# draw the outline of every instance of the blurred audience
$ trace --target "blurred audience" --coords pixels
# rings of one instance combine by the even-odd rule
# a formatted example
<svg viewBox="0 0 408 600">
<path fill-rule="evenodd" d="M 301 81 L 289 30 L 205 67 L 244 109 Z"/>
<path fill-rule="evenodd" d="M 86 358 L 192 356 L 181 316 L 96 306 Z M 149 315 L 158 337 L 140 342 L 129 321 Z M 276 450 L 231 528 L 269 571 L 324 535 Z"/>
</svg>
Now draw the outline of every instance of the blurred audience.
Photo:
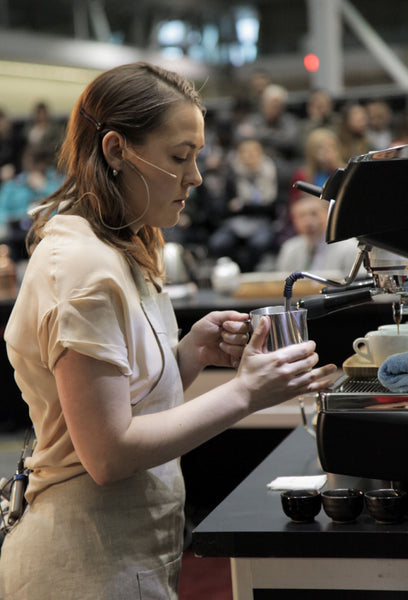
<svg viewBox="0 0 408 600">
<path fill-rule="evenodd" d="M 295 181 L 300 180 L 322 187 L 327 179 L 333 172 L 336 169 L 345 165 L 341 155 L 341 149 L 339 140 L 336 134 L 332 130 L 325 128 L 316 128 L 310 132 L 305 144 L 304 155 L 305 163 L 294 170 L 292 175 L 291 186 L 289 192 L 289 202 L 290 204 L 304 194 L 304 192 L 293 187 Z"/>
<path fill-rule="evenodd" d="M 19 167 L 19 146 L 17 138 L 15 134 L 12 121 L 3 110 L 0 109 L 0 184 L 5 181 L 12 179 L 15 175 Z"/>
<path fill-rule="evenodd" d="M 288 96 L 288 92 L 284 87 L 274 84 L 269 84 L 261 94 L 259 111 L 253 114 L 248 120 L 247 125 L 252 127 L 247 132 L 247 134 L 257 138 L 261 141 L 266 151 L 272 158 L 291 159 L 298 156 L 299 150 L 299 121 L 297 117 L 287 109 Z"/>
<path fill-rule="evenodd" d="M 368 121 L 368 134 L 370 146 L 370 150 L 382 150 L 390 147 L 394 136 L 393 127 L 393 115 L 390 106 L 384 101 L 373 101 L 366 104 L 366 108 Z"/>
<path fill-rule="evenodd" d="M 265 153 L 262 145 L 257 139 L 247 139 L 238 143 L 235 157 L 231 162 L 226 184 L 226 194 L 222 221 L 220 226 L 209 238 L 208 245 L 210 254 L 215 257 L 228 256 L 234 259 L 239 265 L 242 271 L 252 271 L 264 253 L 273 247 L 275 234 L 274 225 L 276 218 L 276 202 L 278 189 L 277 182 L 277 172 L 275 164 Z"/>
<path fill-rule="evenodd" d="M 344 277 L 349 274 L 358 253 L 357 240 L 351 239 L 331 244 L 326 244 L 325 237 L 329 203 L 317 197 L 306 194 L 294 202 L 291 208 L 291 216 L 296 234 L 282 244 L 277 257 L 275 265 L 276 270 L 288 273 L 301 270 L 316 273 L 322 273 L 330 271 L 335 272 Z"/>
<path fill-rule="evenodd" d="M 248 99 L 251 103 L 254 110 L 258 110 L 260 105 L 260 100 L 264 91 L 272 82 L 270 73 L 263 69 L 256 69 L 250 74 L 249 79 L 247 86 L 248 94 Z"/>
<path fill-rule="evenodd" d="M 234 143 L 236 143 L 241 140 L 255 137 L 256 133 L 254 128 L 253 121 L 259 113 L 257 108 L 254 109 L 254 105 L 250 99 L 245 96 L 238 96 L 234 101 L 231 110 L 231 118 L 230 122 Z"/>
<path fill-rule="evenodd" d="M 38 102 L 33 108 L 33 112 L 31 117 L 24 128 L 23 133 L 25 145 L 31 149 L 49 153 L 55 157 L 62 140 L 63 132 L 63 128 L 51 114 L 49 106 L 46 102 Z"/>
<path fill-rule="evenodd" d="M 312 211 L 313 198 L 308 195 L 309 203 L 303 203 L 305 193 L 292 187 L 294 181 L 301 180 L 321 187 L 336 168 L 344 167 L 352 156 L 401 144 L 408 144 L 408 113 L 405 109 L 396 115 L 389 102 L 377 99 L 362 103 L 354 101 L 346 103 L 341 110 L 336 110 L 332 97 L 326 90 L 311 90 L 305 105 L 305 117 L 300 118 L 296 112 L 288 107 L 288 91 L 280 85 L 276 85 L 266 70 L 256 69 L 249 75 L 247 84 L 233 100 L 231 106 L 212 107 L 208 109 L 206 119 L 206 144 L 198 159 L 198 165 L 203 175 L 203 185 L 193 191 L 177 226 L 164 232 L 166 239 L 184 244 L 191 248 L 199 246 L 210 259 L 225 255 L 234 259 L 243 271 L 255 270 L 264 257 L 272 254 L 273 263 L 281 247 L 279 262 L 290 250 L 302 235 L 292 218 L 303 206 Z M 13 122 L 0 108 L 0 225 L 20 240 L 12 251 L 14 259 L 21 253 L 21 240 L 27 225 L 27 208 L 55 190 L 61 176 L 55 172 L 55 161 L 63 132 L 63 123 L 52 115 L 47 100 L 36 104 L 25 122 Z M 333 255 L 343 255 L 337 243 L 327 252 L 316 251 L 316 259 Z M 297 269 L 305 252 L 301 251 L 293 264 L 283 270 Z"/>
<path fill-rule="evenodd" d="M 38 149 L 34 149 L 27 147 L 23 156 L 23 170 L 12 179 L 2 184 L 0 191 L 0 224 L 3 228 L 4 241 L 10 246 L 12 259 L 18 261 L 26 257 L 25 246 L 25 237 L 31 221 L 27 211 L 39 203 L 46 197 L 55 191 L 62 184 L 62 178 L 52 166 L 52 155 L 48 152 Z"/>
<path fill-rule="evenodd" d="M 408 111 L 404 111 L 395 117 L 395 129 L 393 138 L 391 141 L 391 146 L 395 146 L 408 144 Z"/>
<path fill-rule="evenodd" d="M 306 103 L 306 118 L 301 120 L 300 129 L 300 139 L 303 150 L 309 135 L 314 129 L 319 128 L 331 129 L 336 132 L 339 124 L 339 115 L 335 110 L 333 100 L 330 94 L 324 90 L 316 90 L 311 92 Z"/>
<path fill-rule="evenodd" d="M 351 157 L 367 153 L 370 149 L 370 140 L 368 134 L 368 120 L 366 108 L 358 103 L 351 103 L 342 107 L 340 114 L 340 119 L 337 131 L 341 147 L 342 160 L 347 163 Z"/>
</svg>

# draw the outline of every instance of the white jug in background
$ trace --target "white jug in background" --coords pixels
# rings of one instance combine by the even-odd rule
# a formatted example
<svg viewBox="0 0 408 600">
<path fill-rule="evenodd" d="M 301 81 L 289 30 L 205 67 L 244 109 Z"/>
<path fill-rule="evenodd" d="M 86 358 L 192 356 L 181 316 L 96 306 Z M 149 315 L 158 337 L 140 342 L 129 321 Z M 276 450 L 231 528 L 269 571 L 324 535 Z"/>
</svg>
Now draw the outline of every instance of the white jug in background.
<svg viewBox="0 0 408 600">
<path fill-rule="evenodd" d="M 222 257 L 217 260 L 211 276 L 211 281 L 213 289 L 218 292 L 224 294 L 229 294 L 234 292 L 237 288 L 239 284 L 240 269 L 237 263 L 236 263 L 229 257 Z"/>
</svg>

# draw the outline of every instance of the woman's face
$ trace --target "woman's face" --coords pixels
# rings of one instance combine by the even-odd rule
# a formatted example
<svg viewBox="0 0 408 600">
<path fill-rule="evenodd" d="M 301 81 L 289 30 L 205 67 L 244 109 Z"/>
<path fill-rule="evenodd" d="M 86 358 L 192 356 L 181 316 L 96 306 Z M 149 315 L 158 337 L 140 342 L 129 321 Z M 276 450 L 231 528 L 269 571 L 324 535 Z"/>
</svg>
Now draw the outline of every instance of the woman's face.
<svg viewBox="0 0 408 600">
<path fill-rule="evenodd" d="M 184 208 L 191 188 L 198 186 L 203 182 L 196 163 L 197 157 L 204 144 L 204 119 L 198 107 L 187 102 L 179 102 L 170 108 L 164 123 L 159 129 L 150 134 L 143 146 L 133 146 L 128 143 L 123 152 L 122 180 L 124 192 L 134 217 L 144 215 L 134 226 L 138 229 L 144 225 L 167 228 L 173 226 L 178 222 L 181 210 Z"/>
<path fill-rule="evenodd" d="M 347 120 L 348 127 L 351 132 L 358 134 L 362 134 L 366 131 L 367 125 L 367 114 L 365 108 L 361 106 L 354 106 L 350 108 Z"/>
<path fill-rule="evenodd" d="M 262 147 L 257 141 L 247 140 L 240 143 L 237 150 L 237 155 L 238 159 L 245 167 L 251 171 L 257 171 L 261 164 L 264 157 Z"/>
<path fill-rule="evenodd" d="M 318 168 L 326 169 L 325 168 L 331 169 L 334 167 L 339 166 L 340 161 L 339 154 L 339 150 L 338 145 L 335 139 L 330 136 L 323 138 L 323 136 L 313 150 L 313 157 Z"/>
</svg>

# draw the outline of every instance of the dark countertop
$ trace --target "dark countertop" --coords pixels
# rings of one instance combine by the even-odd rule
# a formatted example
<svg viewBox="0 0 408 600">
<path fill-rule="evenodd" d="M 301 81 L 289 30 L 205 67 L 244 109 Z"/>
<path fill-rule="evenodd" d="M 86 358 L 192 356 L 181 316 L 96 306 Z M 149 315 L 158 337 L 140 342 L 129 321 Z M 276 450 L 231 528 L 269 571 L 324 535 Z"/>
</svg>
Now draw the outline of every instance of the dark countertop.
<svg viewBox="0 0 408 600">
<path fill-rule="evenodd" d="M 335 524 L 322 510 L 311 524 L 296 524 L 291 522 L 282 511 L 279 492 L 269 491 L 265 485 L 278 476 L 315 475 L 323 473 L 318 465 L 315 439 L 300 427 L 295 430 L 228 496 L 193 531 L 193 549 L 198 556 L 248 557 L 306 557 L 359 558 L 408 558 L 408 521 L 389 525 L 376 523 L 365 510 L 353 524 Z M 341 476 L 329 475 L 326 487 L 356 487 L 363 490 L 389 486 L 387 482 Z"/>
</svg>

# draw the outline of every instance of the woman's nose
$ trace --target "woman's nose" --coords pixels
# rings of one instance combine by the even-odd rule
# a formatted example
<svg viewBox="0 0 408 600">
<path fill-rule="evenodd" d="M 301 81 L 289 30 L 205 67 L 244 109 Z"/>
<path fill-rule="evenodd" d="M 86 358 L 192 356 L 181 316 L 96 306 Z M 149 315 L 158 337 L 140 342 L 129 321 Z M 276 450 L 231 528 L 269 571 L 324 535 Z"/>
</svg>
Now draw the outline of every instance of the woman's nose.
<svg viewBox="0 0 408 600">
<path fill-rule="evenodd" d="M 185 178 L 185 182 L 189 185 L 193 187 L 197 187 L 202 184 L 203 179 L 202 178 L 201 174 L 196 164 L 194 167 L 186 174 Z"/>
</svg>

